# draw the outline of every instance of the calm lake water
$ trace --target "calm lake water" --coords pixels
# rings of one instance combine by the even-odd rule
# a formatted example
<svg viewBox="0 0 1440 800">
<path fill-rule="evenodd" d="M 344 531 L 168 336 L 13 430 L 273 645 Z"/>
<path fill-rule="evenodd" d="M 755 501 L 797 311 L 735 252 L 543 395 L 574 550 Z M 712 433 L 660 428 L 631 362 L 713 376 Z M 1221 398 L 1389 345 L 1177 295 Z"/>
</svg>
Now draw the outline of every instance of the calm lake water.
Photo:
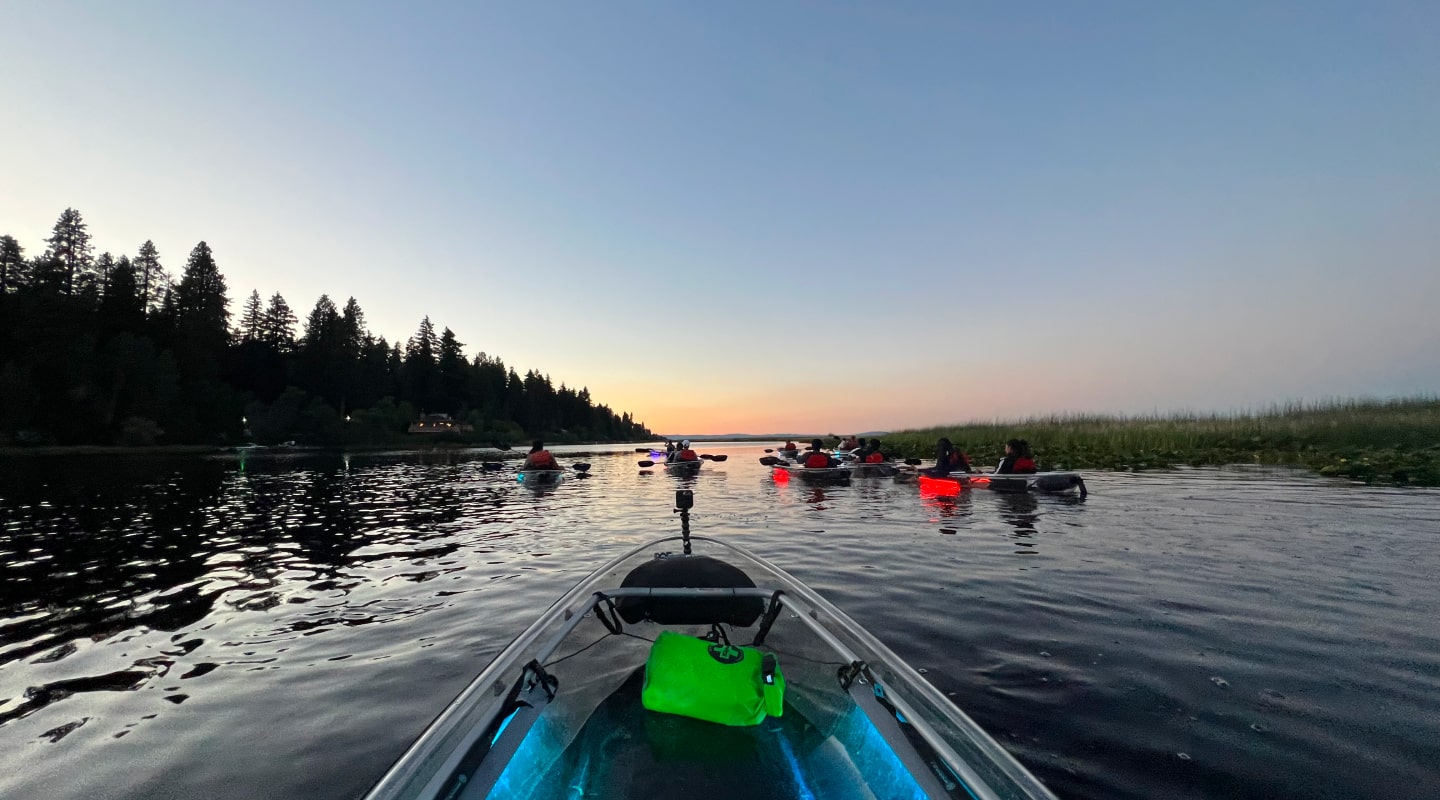
<svg viewBox="0 0 1440 800">
<path fill-rule="evenodd" d="M 824 490 L 772 483 L 753 446 L 708 444 L 702 452 L 730 454 L 695 478 L 694 531 L 740 542 L 806 581 L 909 660 L 1064 798 L 1435 798 L 1440 786 L 1440 492 L 1367 488 L 1293 472 L 1244 469 L 1089 475 L 1089 499 L 973 494 L 948 502 L 922 499 L 914 486 L 875 480 Z M 637 474 L 633 447 L 587 448 L 595 476 L 539 495 L 516 484 L 513 474 L 486 473 L 477 453 L 178 458 L 46 457 L 0 460 L 0 798 L 352 798 L 364 792 L 447 702 L 553 599 L 607 557 L 678 529 L 671 510 L 677 478 Z"/>
</svg>

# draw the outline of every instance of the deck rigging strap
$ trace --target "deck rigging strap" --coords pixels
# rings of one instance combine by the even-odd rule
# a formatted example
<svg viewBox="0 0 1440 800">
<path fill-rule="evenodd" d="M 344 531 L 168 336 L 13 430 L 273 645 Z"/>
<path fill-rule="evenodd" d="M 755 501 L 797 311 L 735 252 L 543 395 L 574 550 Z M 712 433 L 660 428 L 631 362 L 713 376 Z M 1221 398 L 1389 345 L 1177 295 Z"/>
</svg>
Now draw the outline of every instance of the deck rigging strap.
<svg viewBox="0 0 1440 800">
<path fill-rule="evenodd" d="M 618 635 L 623 633 L 623 626 L 618 612 L 612 599 L 607 596 L 601 596 L 606 607 L 602 608 L 601 599 L 597 599 L 592 609 L 596 617 L 610 633 Z"/>
<path fill-rule="evenodd" d="M 764 615 L 754 638 L 750 646 L 757 647 L 762 645 L 771 628 L 776 621 L 781 609 L 781 597 L 784 590 L 776 590 L 772 595 L 769 602 L 769 606 Z"/>
<path fill-rule="evenodd" d="M 522 682 L 526 684 L 527 691 L 534 689 L 537 685 L 543 689 L 548 700 L 553 700 L 558 692 L 559 679 L 547 672 L 537 659 L 532 659 L 522 670 Z"/>
</svg>

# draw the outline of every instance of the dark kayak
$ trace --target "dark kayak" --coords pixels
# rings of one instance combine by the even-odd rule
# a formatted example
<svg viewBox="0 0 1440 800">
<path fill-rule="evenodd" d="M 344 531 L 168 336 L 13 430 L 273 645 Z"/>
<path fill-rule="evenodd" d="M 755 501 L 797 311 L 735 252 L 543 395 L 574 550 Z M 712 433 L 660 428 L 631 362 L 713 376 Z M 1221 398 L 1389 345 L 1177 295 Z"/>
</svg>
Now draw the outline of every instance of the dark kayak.
<svg viewBox="0 0 1440 800">
<path fill-rule="evenodd" d="M 964 713 L 877 639 L 808 587 L 758 556 L 721 540 L 688 536 L 688 503 L 679 502 L 685 535 L 650 542 L 608 563 L 572 588 L 511 644 L 452 702 L 366 796 L 371 800 L 626 798 L 680 798 L 690 800 L 873 798 L 949 798 L 953 800 L 1033 800 L 1054 796 Z"/>
</svg>

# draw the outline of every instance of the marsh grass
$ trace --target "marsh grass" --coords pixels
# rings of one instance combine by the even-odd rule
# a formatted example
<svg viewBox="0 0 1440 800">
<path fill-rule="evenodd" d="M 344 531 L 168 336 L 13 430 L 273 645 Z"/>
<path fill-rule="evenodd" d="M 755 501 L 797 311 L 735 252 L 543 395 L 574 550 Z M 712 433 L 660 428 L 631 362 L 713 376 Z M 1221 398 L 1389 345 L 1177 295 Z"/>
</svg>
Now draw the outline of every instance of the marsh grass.
<svg viewBox="0 0 1440 800">
<path fill-rule="evenodd" d="M 1306 466 L 1322 474 L 1396 485 L 1440 486 L 1440 397 L 1384 400 L 1337 400 L 1279 405 L 1258 411 L 1230 414 L 1150 416 L 1059 415 L 1012 421 L 977 422 L 893 433 L 886 438 L 887 448 L 908 457 L 933 457 L 936 439 L 946 436 L 978 465 L 998 462 L 1008 438 L 1028 439 L 1041 469 L 1090 469 L 1143 470 L 1181 465 L 1266 464 Z"/>
</svg>

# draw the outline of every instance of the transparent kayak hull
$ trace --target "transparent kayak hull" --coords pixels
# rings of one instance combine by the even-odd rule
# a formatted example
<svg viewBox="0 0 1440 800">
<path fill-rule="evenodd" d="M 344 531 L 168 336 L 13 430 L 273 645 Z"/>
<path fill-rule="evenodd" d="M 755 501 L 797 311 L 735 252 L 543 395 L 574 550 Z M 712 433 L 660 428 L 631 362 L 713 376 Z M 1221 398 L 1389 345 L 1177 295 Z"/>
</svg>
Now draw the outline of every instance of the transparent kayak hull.
<svg viewBox="0 0 1440 800">
<path fill-rule="evenodd" d="M 527 470 L 517 474 L 517 480 L 527 488 L 538 489 L 553 487 L 563 482 L 566 474 L 561 470 Z"/>
<path fill-rule="evenodd" d="M 692 476 L 698 474 L 704 461 L 669 462 L 665 464 L 665 469 L 668 474 L 682 476 Z"/>
<path fill-rule="evenodd" d="M 1083 496 L 1088 494 L 1083 478 L 1076 472 L 1065 471 L 1022 474 L 973 474 L 954 471 L 947 476 L 937 477 L 920 472 L 917 477 L 922 493 L 938 496 L 954 496 L 967 489 L 987 489 L 1005 492 L 1020 492 L 1035 491 L 1047 493 L 1063 493 L 1076 492 Z"/>
<path fill-rule="evenodd" d="M 622 585 L 634 569 L 655 561 L 662 551 L 681 548 L 680 536 L 646 544 L 602 567 L 562 597 L 535 623 L 518 637 L 442 713 L 367 795 L 370 800 L 525 798 L 526 800 L 559 800 L 559 798 L 975 798 L 976 800 L 1013 800 L 1054 796 L 968 717 L 876 639 L 817 594 L 749 551 L 704 537 L 692 537 L 698 555 L 715 557 L 742 572 L 753 585 L 729 589 Z M 645 709 L 640 700 L 651 643 L 663 630 L 696 636 L 713 635 L 717 625 L 655 621 L 666 608 L 714 611 L 732 621 L 717 626 L 736 645 L 749 645 L 777 659 L 786 681 L 782 713 L 753 726 L 728 726 Z M 693 558 L 664 552 L 665 566 Z"/>
<path fill-rule="evenodd" d="M 896 476 L 899 471 L 897 466 L 892 463 L 855 463 L 850 467 L 854 478 L 884 478 Z"/>
</svg>

